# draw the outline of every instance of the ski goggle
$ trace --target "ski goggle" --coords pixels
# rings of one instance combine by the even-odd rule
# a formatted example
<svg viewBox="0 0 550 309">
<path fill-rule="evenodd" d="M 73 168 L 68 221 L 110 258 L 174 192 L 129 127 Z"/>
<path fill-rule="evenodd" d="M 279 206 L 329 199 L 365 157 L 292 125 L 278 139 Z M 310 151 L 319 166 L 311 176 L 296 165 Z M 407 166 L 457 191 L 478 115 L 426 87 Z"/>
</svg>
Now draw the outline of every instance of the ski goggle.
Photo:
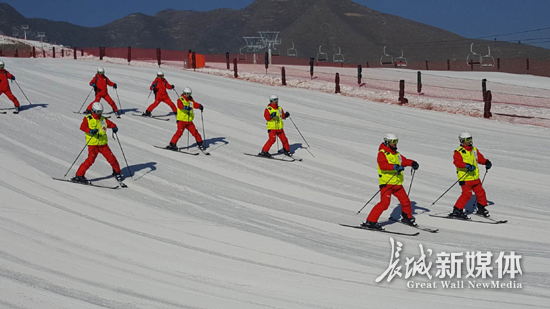
<svg viewBox="0 0 550 309">
<path fill-rule="evenodd" d="M 468 137 L 466 138 L 465 139 L 464 137 L 463 142 L 468 142 L 466 143 L 472 142 L 472 137 Z"/>
<path fill-rule="evenodd" d="M 102 112 L 104 111 L 100 110 L 92 110 L 93 113 L 97 115 L 102 115 Z"/>
<path fill-rule="evenodd" d="M 273 102 L 278 103 L 278 99 L 270 99 L 270 102 Z"/>
<path fill-rule="evenodd" d="M 191 93 L 189 92 L 183 92 L 182 95 L 187 97 L 191 96 Z"/>
<path fill-rule="evenodd" d="M 390 139 L 392 140 L 388 140 L 388 142 L 393 144 L 396 145 L 397 145 L 398 141 L 398 139 Z"/>
<path fill-rule="evenodd" d="M 99 75 L 104 75 L 104 72 L 98 72 Z"/>
</svg>

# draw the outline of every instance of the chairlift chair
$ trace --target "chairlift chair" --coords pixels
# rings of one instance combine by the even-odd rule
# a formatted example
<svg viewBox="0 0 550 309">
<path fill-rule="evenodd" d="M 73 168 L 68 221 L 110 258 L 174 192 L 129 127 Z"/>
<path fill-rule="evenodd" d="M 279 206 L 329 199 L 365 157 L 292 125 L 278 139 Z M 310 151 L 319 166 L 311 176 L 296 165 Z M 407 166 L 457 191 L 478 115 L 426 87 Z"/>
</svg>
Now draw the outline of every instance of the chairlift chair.
<svg viewBox="0 0 550 309">
<path fill-rule="evenodd" d="M 322 52 L 321 49 L 322 45 L 319 46 L 319 51 L 316 58 L 318 59 L 316 60 L 320 62 L 323 61 L 327 61 L 328 57 L 327 53 Z"/>
<path fill-rule="evenodd" d="M 481 57 L 481 67 L 494 67 L 495 63 L 494 57 L 490 55 L 490 48 L 488 45 L 488 54 Z"/>
<path fill-rule="evenodd" d="M 475 43 L 471 43 L 470 49 L 470 53 L 468 55 L 466 60 L 468 65 L 480 65 L 482 62 L 482 57 L 481 55 L 474 52 L 473 49 L 473 44 Z"/>
<path fill-rule="evenodd" d="M 271 55 L 274 56 L 280 56 L 280 50 L 276 49 L 274 45 L 271 48 Z"/>
<path fill-rule="evenodd" d="M 393 56 L 386 54 L 386 46 L 384 46 L 383 50 L 383 54 L 380 59 L 380 64 L 383 65 L 393 65 L 394 63 L 394 61 Z"/>
<path fill-rule="evenodd" d="M 405 59 L 402 49 L 401 52 L 401 56 L 395 58 L 394 60 L 397 67 L 405 67 L 407 66 L 407 62 L 406 57 Z"/>
<path fill-rule="evenodd" d="M 339 46 L 338 49 L 339 47 L 339 51 L 338 53 L 333 55 L 333 62 L 336 63 L 343 63 L 344 61 L 344 57 L 342 53 L 341 54 L 341 50 Z"/>
<path fill-rule="evenodd" d="M 287 56 L 292 57 L 297 57 L 297 50 L 295 49 L 294 42 L 292 42 L 292 48 L 288 49 L 287 52 Z"/>
</svg>

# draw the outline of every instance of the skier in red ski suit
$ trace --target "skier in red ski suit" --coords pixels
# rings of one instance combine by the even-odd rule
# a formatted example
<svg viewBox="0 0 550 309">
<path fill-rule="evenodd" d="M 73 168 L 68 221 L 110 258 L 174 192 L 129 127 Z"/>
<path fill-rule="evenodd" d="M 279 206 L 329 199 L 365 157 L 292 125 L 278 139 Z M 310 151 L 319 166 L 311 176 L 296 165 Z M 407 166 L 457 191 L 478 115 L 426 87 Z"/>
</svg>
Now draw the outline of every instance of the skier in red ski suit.
<svg viewBox="0 0 550 309">
<path fill-rule="evenodd" d="M 269 137 L 268 140 L 263 147 L 262 151 L 257 155 L 265 157 L 271 157 L 269 151 L 272 145 L 276 142 L 276 138 L 279 137 L 282 143 L 283 147 L 284 154 L 288 156 L 293 156 L 290 152 L 290 148 L 288 140 L 283 129 L 284 125 L 283 120 L 290 116 L 290 112 L 284 112 L 283 108 L 278 105 L 278 97 L 275 95 L 270 95 L 270 102 L 264 111 L 264 117 L 267 122 L 267 129 Z"/>
<path fill-rule="evenodd" d="M 89 114 L 91 112 L 93 104 L 100 101 L 103 98 L 110 105 L 117 116 L 119 115 L 118 107 L 108 93 L 107 89 L 107 85 L 111 86 L 115 89 L 117 89 L 117 84 L 110 81 L 108 77 L 105 76 L 105 71 L 103 67 L 99 67 L 96 74 L 89 84 L 93 87 L 96 94 L 95 99 L 87 108 L 85 113 Z"/>
<path fill-rule="evenodd" d="M 177 110 L 175 104 L 171 100 L 166 90 L 170 90 L 175 89 L 175 86 L 170 84 L 164 77 L 164 73 L 160 70 L 157 74 L 157 78 L 155 79 L 149 89 L 155 93 L 155 100 L 146 110 L 143 114 L 143 116 L 147 116 L 151 117 L 151 112 L 162 102 L 166 103 L 171 108 L 173 113 L 177 115 Z"/>
<path fill-rule="evenodd" d="M 178 108 L 177 113 L 177 131 L 173 136 L 168 146 L 166 146 L 166 150 L 167 149 L 178 151 L 177 143 L 183 134 L 184 130 L 188 129 L 190 133 L 195 137 L 197 145 L 200 149 L 205 150 L 203 143 L 202 138 L 200 134 L 197 130 L 193 122 L 194 116 L 194 110 L 198 109 L 202 112 L 204 108 L 201 104 L 195 101 L 192 97 L 192 88 L 186 87 L 178 100 L 177 105 Z"/>
<path fill-rule="evenodd" d="M 16 97 L 12 94 L 9 83 L 9 80 L 15 81 L 15 76 L 11 74 L 11 73 L 4 69 L 5 65 L 3 61 L 0 61 L 0 95 L 5 94 L 14 104 L 16 111 L 19 111 L 20 104 Z"/>
</svg>

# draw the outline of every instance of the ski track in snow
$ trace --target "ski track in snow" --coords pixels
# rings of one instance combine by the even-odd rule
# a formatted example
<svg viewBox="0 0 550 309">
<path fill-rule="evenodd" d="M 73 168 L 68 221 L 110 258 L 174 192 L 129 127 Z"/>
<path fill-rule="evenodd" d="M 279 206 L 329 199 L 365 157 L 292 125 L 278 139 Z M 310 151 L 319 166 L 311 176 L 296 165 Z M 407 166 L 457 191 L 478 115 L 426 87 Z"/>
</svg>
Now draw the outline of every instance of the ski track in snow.
<svg viewBox="0 0 550 309">
<path fill-rule="evenodd" d="M 363 308 L 367 306 L 423 308 L 544 308 L 550 299 L 550 267 L 548 195 L 547 179 L 550 170 L 542 160 L 550 150 L 548 128 L 497 121 L 376 102 L 307 89 L 263 85 L 220 76 L 163 68 L 167 79 L 180 90 L 190 85 L 195 99 L 204 105 L 205 142 L 212 156 L 189 156 L 152 147 L 167 145 L 175 130 L 175 115 L 165 122 L 130 116 L 129 112 L 144 111 L 149 86 L 158 68 L 102 63 L 109 78 L 118 84 L 123 114 L 121 119 L 111 118 L 120 128 L 118 135 L 134 176 L 132 181 L 117 141 L 109 135 L 109 144 L 123 169 L 128 189 L 109 190 L 55 181 L 50 177 L 62 177 L 86 142 L 79 128 L 83 115 L 74 114 L 83 103 L 98 62 L 61 59 L 28 59 L 2 58 L 33 104 L 29 104 L 14 83 L 11 87 L 24 108 L 19 115 L 0 115 L 3 125 L 0 137 L 0 308 Z M 422 232 L 418 237 L 393 237 L 403 243 L 405 256 L 419 256 L 419 243 L 435 252 L 510 251 L 523 255 L 522 289 L 407 289 L 406 279 L 396 278 L 391 283 L 374 281 L 389 266 L 390 246 L 388 234 L 343 228 L 337 223 L 360 224 L 379 197 L 355 214 L 378 189 L 376 163 L 377 147 L 388 130 L 400 136 L 400 153 L 419 162 L 410 197 L 417 214 L 418 223 L 441 230 L 436 234 Z M 434 200 L 456 181 L 451 152 L 458 146 L 457 135 L 465 129 L 473 133 L 475 146 L 494 163 L 484 183 L 493 217 L 510 220 L 506 225 L 488 225 L 437 219 L 426 215 L 450 210 L 460 192 L 458 184 L 430 208 Z M 289 119 L 284 125 L 292 150 L 304 161 L 288 163 L 242 155 L 259 151 L 267 139 L 263 112 L 270 94 L 276 94 L 312 148 L 307 146 Z M 100 155 L 86 176 L 102 185 L 116 185 L 107 162 Z M 491 77 L 500 82 L 539 87 L 549 80 L 497 73 Z M 380 219 L 381 223 L 401 213 L 396 198 Z M 194 138 L 184 134 L 177 145 L 196 151 Z M 71 178 L 86 156 L 86 149 L 66 176 Z M 406 225 L 387 223 L 390 230 L 411 232 Z M 161 103 L 153 114 L 168 115 L 169 108 Z M 470 73 L 442 72 L 457 78 L 468 78 Z M 204 134 L 199 111 L 194 124 Z M 410 169 L 405 169 L 405 188 L 409 189 Z M 0 96 L 0 105 L 12 106 L 5 96 Z M 119 104 L 114 88 L 108 89 L 113 99 Z M 426 277 L 417 277 L 415 282 L 426 282 Z M 91 94 L 83 108 L 93 100 Z M 112 109 L 103 101 L 107 113 Z M 175 102 L 175 92 L 168 92 Z"/>
</svg>

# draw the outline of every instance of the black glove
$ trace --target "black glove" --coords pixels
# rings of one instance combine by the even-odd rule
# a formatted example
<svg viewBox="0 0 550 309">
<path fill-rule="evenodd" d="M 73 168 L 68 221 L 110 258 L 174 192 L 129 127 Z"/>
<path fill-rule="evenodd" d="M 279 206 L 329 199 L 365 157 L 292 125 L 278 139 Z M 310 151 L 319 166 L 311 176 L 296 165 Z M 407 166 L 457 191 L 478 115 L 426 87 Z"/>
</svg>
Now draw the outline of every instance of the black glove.
<svg viewBox="0 0 550 309">
<path fill-rule="evenodd" d="M 290 113 L 288 112 L 285 113 L 285 118 L 288 118 L 290 115 Z"/>
<path fill-rule="evenodd" d="M 13 77 L 12 75 L 11 80 L 15 81 L 15 79 L 16 79 L 14 75 Z"/>
<path fill-rule="evenodd" d="M 492 166 L 492 164 L 490 160 L 486 160 L 486 161 L 485 165 L 487 170 L 489 170 Z"/>
<path fill-rule="evenodd" d="M 415 161 L 413 161 L 411 166 L 412 166 L 413 169 L 416 170 L 419 168 L 419 164 Z"/>
<path fill-rule="evenodd" d="M 97 129 L 91 129 L 89 132 L 89 134 L 94 135 L 98 134 L 99 130 Z"/>
<path fill-rule="evenodd" d="M 397 171 L 398 172 L 400 172 L 404 170 L 404 167 L 403 166 L 398 164 L 394 164 L 394 165 L 393 169 Z"/>
<path fill-rule="evenodd" d="M 97 87 L 95 83 L 92 83 L 91 86 L 95 88 Z"/>
<path fill-rule="evenodd" d="M 175 89 L 175 85 L 171 85 L 172 88 Z"/>
<path fill-rule="evenodd" d="M 200 105 L 199 110 L 202 112 L 204 108 L 202 105 Z"/>
<path fill-rule="evenodd" d="M 476 167 L 474 166 L 476 165 L 466 164 L 465 168 L 466 168 L 468 172 L 470 172 L 475 171 Z"/>
<path fill-rule="evenodd" d="M 114 89 L 117 89 L 117 85 L 116 82 L 113 86 Z"/>
<path fill-rule="evenodd" d="M 273 112 L 270 114 L 271 118 L 273 118 L 277 117 L 277 112 Z"/>
<path fill-rule="evenodd" d="M 113 133 L 117 133 L 118 131 L 118 127 L 113 127 L 112 129 Z"/>
</svg>

